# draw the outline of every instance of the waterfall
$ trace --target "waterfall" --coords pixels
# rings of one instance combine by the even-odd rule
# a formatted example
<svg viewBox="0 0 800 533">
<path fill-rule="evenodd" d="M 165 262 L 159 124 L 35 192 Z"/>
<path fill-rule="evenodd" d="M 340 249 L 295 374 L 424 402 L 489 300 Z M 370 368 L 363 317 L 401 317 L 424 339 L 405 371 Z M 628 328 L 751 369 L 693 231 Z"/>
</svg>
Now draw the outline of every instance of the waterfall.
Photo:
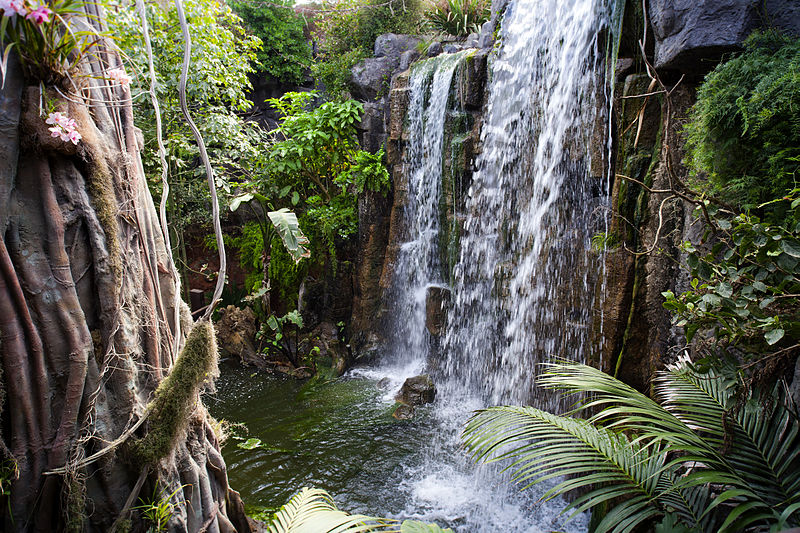
<svg viewBox="0 0 800 533">
<path fill-rule="evenodd" d="M 396 192 L 404 195 L 402 219 L 403 232 L 395 261 L 390 299 L 392 310 L 390 340 L 391 352 L 388 356 L 392 362 L 417 373 L 423 370 L 429 357 L 431 338 L 425 326 L 427 292 L 430 288 L 443 286 L 445 277 L 440 254 L 440 201 L 443 177 L 443 151 L 446 117 L 451 96 L 451 86 L 454 72 L 471 51 L 464 51 L 453 54 L 444 54 L 414 65 L 409 82 L 409 104 L 406 118 L 408 142 L 403 159 L 403 174 L 407 180 L 406 190 Z"/>
<path fill-rule="evenodd" d="M 494 59 L 482 134 L 482 149 L 468 196 L 459 259 L 454 271 L 453 304 L 444 345 L 443 384 L 451 395 L 476 394 L 486 404 L 534 402 L 538 407 L 557 408 L 557 400 L 536 392 L 533 383 L 538 364 L 552 357 L 584 360 L 597 347 L 592 345 L 594 283 L 602 263 L 590 244 L 592 233 L 602 230 L 605 175 L 590 176 L 591 160 L 589 146 L 602 95 L 602 76 L 599 71 L 598 34 L 607 23 L 606 7 L 601 0 L 520 0 L 510 5 L 503 20 L 500 52 Z"/>
<path fill-rule="evenodd" d="M 419 63 L 410 77 L 404 167 L 408 187 L 397 191 L 403 211 L 403 229 L 395 257 L 392 288 L 388 293 L 392 326 L 384 368 L 396 382 L 424 370 L 434 373 L 438 397 L 429 413 L 434 435 L 415 463 L 406 465 L 402 486 L 406 508 L 396 515 L 442 522 L 460 532 L 495 532 L 586 531 L 585 515 L 565 525 L 558 514 L 563 501 L 539 502 L 543 489 L 520 492 L 493 468 L 477 468 L 460 452 L 458 436 L 470 412 L 488 405 L 528 403 L 547 409 L 560 409 L 559 398 L 537 391 L 534 384 L 539 364 L 555 357 L 585 360 L 598 351 L 595 308 L 602 266 L 601 255 L 591 248 L 592 235 L 604 231 L 608 177 L 601 158 L 608 153 L 604 138 L 605 99 L 599 36 L 610 21 L 606 0 L 513 0 L 505 12 L 496 49 L 492 54 L 480 146 L 466 199 L 450 204 L 452 227 L 443 228 L 443 169 L 449 149 L 446 135 L 448 114 L 459 112 L 453 102 L 452 76 L 465 55 L 446 55 Z M 426 295 L 432 286 L 450 290 L 450 304 L 443 336 L 434 338 L 426 328 Z"/>
</svg>

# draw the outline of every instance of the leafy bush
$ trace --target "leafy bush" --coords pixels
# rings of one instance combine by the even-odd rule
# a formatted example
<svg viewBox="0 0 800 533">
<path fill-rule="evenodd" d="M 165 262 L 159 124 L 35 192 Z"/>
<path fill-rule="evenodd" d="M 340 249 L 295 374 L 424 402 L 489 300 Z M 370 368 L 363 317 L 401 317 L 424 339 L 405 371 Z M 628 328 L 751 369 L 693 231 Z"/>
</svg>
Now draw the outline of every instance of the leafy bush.
<svg viewBox="0 0 800 533">
<path fill-rule="evenodd" d="M 787 205 L 781 210 L 789 213 L 782 224 L 762 222 L 758 217 L 747 214 L 732 215 L 708 203 L 705 208 L 717 228 L 710 251 L 702 251 L 687 241 L 683 246 L 693 278 L 689 290 L 677 296 L 671 290 L 663 293 L 666 299 L 664 306 L 672 312 L 675 324 L 685 328 L 687 339 L 690 343 L 698 330 L 712 330 L 714 335 L 708 343 L 700 342 L 697 347 L 711 356 L 728 353 L 731 346 L 748 360 L 763 360 L 781 355 L 789 356 L 799 348 L 797 341 L 800 337 L 800 198 L 794 199 L 790 196 L 771 203 Z M 705 237 L 712 237 L 710 230 Z"/>
<path fill-rule="evenodd" d="M 774 32 L 754 33 L 744 44 L 744 52 L 732 59 L 722 63 L 708 75 L 698 91 L 698 100 L 692 111 L 686 130 L 689 150 L 687 161 L 695 176 L 707 175 L 712 189 L 726 201 L 740 207 L 754 206 L 783 195 L 786 191 L 797 187 L 800 176 L 800 122 L 797 118 L 800 111 L 800 39 L 786 37 Z"/>
<path fill-rule="evenodd" d="M 431 4 L 430 8 L 426 13 L 426 17 L 431 26 L 440 33 L 464 37 L 470 34 L 479 32 L 482 24 L 488 20 L 491 15 L 491 2 L 484 0 L 438 0 Z"/>
<path fill-rule="evenodd" d="M 294 0 L 286 0 L 268 4 L 254 4 L 250 2 L 233 0 L 229 3 L 233 9 L 243 20 L 247 28 L 262 41 L 262 46 L 257 52 L 257 69 L 274 79 L 285 83 L 300 84 L 304 82 L 312 62 L 311 49 L 305 35 L 306 21 L 293 10 Z"/>
<path fill-rule="evenodd" d="M 735 373 L 697 369 L 685 359 L 659 373 L 655 381 L 655 401 L 597 369 L 576 363 L 552 364 L 540 380 L 542 386 L 589 398 L 569 416 L 560 416 L 530 407 L 495 407 L 478 412 L 467 425 L 463 437 L 466 448 L 478 461 L 510 460 L 515 480 L 528 486 L 560 475 L 571 474 L 545 493 L 545 499 L 579 489 L 589 490 L 567 505 L 573 515 L 605 503 L 609 509 L 593 531 L 622 533 L 636 530 L 638 525 L 653 525 L 659 516 L 664 518 L 659 530 L 687 532 L 715 531 L 719 532 L 740 531 L 750 528 L 777 531 L 800 525 L 800 421 L 795 407 L 779 390 L 745 391 L 738 386 Z M 581 411 L 590 415 L 586 420 L 573 416 Z"/>
<path fill-rule="evenodd" d="M 225 188 L 232 182 L 251 179 L 264 170 L 265 162 L 263 146 L 268 139 L 256 123 L 245 122 L 237 113 L 247 111 L 253 105 L 245 96 L 251 85 L 247 76 L 252 72 L 259 41 L 245 32 L 241 20 L 228 6 L 212 0 L 187 0 L 185 6 L 193 43 L 187 93 L 193 116 L 206 142 L 219 186 Z M 191 222 L 196 213 L 205 213 L 206 192 L 198 157 L 199 153 L 189 129 L 181 115 L 177 95 L 177 85 L 182 59 L 180 28 L 174 7 L 148 3 L 147 8 L 157 81 L 156 90 L 162 113 L 171 184 L 175 193 L 174 205 L 180 208 L 184 224 Z M 108 19 L 111 30 L 131 64 L 132 72 L 148 72 L 147 59 L 139 15 L 128 1 L 109 0 L 105 7 L 116 15 Z M 144 133 L 146 149 L 142 152 L 145 171 L 154 195 L 159 196 L 161 168 L 156 149 L 155 114 L 146 96 L 150 84 L 146 76 L 135 76 L 132 82 L 132 93 L 146 101 L 134 105 L 135 121 Z M 180 228 L 183 222 L 173 215 L 173 222 Z"/>
<path fill-rule="evenodd" d="M 342 98 L 347 92 L 346 82 L 351 68 L 362 58 L 372 56 L 375 39 L 380 35 L 387 33 L 419 33 L 421 18 L 421 6 L 419 0 L 329 0 L 322 3 L 322 12 L 315 21 L 316 30 L 320 43 L 320 55 L 314 67 L 314 77 L 323 84 L 328 95 L 335 98 Z"/>
</svg>

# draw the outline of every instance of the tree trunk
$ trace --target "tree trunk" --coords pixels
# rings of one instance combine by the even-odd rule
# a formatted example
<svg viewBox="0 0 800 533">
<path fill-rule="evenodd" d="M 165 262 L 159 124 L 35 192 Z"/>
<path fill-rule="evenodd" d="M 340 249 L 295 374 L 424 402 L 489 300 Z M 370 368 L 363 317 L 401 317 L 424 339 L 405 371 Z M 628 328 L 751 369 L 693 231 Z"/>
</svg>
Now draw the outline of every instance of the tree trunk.
<svg viewBox="0 0 800 533">
<path fill-rule="evenodd" d="M 239 496 L 228 487 L 226 471 L 211 419 L 195 391 L 191 398 L 191 414 L 168 454 L 153 465 L 142 464 L 135 452 L 135 442 L 149 432 L 148 421 L 129 431 L 143 417 L 157 387 L 170 372 L 178 355 L 172 347 L 176 282 L 153 201 L 147 188 L 139 154 L 139 132 L 134 128 L 129 92 L 118 86 L 109 88 L 97 60 L 85 68 L 91 76 L 80 80 L 86 88 L 66 99 L 50 88 L 41 96 L 39 86 L 27 86 L 13 60 L 0 100 L 0 356 L 2 360 L 0 431 L 0 455 L 10 451 L 19 471 L 11 486 L 10 503 L 0 496 L 2 531 L 108 531 L 126 506 L 175 493 L 169 531 L 249 532 Z M 76 146 L 50 137 L 39 103 L 48 99 L 77 122 L 83 140 Z M 112 451 L 89 463 L 82 461 L 130 432 Z M 182 333 L 192 329 L 188 308 L 181 300 Z M 115 55 L 101 49 L 99 53 L 110 69 L 121 65 Z M 139 497 L 130 496 L 143 470 L 148 472 Z M 137 530 L 142 530 L 141 517 L 136 510 L 128 516 Z"/>
</svg>

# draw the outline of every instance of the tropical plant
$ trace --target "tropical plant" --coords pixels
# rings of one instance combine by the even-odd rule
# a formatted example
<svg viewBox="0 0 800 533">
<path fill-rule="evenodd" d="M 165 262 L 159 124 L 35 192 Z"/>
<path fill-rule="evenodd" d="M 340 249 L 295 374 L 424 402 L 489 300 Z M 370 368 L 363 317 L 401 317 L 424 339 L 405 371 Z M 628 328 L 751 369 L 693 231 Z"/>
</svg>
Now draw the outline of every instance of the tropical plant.
<svg viewBox="0 0 800 533">
<path fill-rule="evenodd" d="M 695 348 L 707 355 L 715 355 L 721 348 L 735 346 L 737 352 L 750 361 L 793 355 L 800 347 L 797 340 L 800 336 L 800 201 L 798 188 L 788 196 L 770 202 L 786 215 L 780 222 L 770 223 L 750 214 L 733 214 L 709 202 L 705 203 L 697 214 L 704 213 L 710 222 L 704 240 L 714 244 L 708 247 L 685 242 L 683 246 L 693 278 L 688 290 L 678 295 L 666 290 L 664 307 L 673 312 L 673 322 L 685 329 L 687 341 L 691 342 L 698 331 L 712 331 L 713 338 L 695 343 Z"/>
<path fill-rule="evenodd" d="M 275 513 L 268 527 L 269 533 L 363 533 L 375 531 L 401 533 L 453 533 L 450 529 L 443 530 L 434 524 L 426 524 L 422 522 L 407 520 L 398 526 L 398 521 L 361 515 L 351 515 L 337 508 L 331 496 L 323 489 L 303 488 Z"/>
<path fill-rule="evenodd" d="M 688 164 L 695 176 L 707 176 L 713 192 L 738 208 L 753 206 L 766 202 L 797 186 L 797 177 L 800 170 L 800 121 L 796 120 L 798 102 L 800 98 L 800 39 L 782 35 L 773 31 L 755 33 L 744 42 L 744 51 L 736 57 L 720 64 L 707 76 L 697 93 L 698 100 L 693 108 L 686 129 L 688 140 Z M 698 179 L 698 186 L 704 187 L 703 182 Z"/>
<path fill-rule="evenodd" d="M 482 24 L 488 20 L 491 15 L 491 3 L 486 0 L 438 0 L 431 3 L 426 15 L 427 20 L 434 30 L 440 33 L 463 37 L 479 31 Z"/>
<path fill-rule="evenodd" d="M 594 531 L 630 532 L 642 524 L 652 524 L 661 516 L 666 524 L 679 524 L 686 531 L 738 531 L 750 529 L 777 529 L 800 525 L 800 425 L 797 410 L 783 390 L 746 390 L 739 386 L 734 370 L 698 369 L 685 358 L 657 374 L 654 386 L 656 401 L 597 369 L 577 363 L 549 363 L 539 385 L 585 398 L 574 411 L 563 417 L 530 407 L 496 407 L 477 412 L 467 425 L 463 435 L 465 447 L 477 461 L 513 461 L 508 467 L 517 482 L 526 486 L 568 475 L 545 493 L 547 499 L 576 490 L 586 490 L 566 507 L 575 514 L 603 505 L 609 509 Z M 580 412 L 589 416 L 584 420 L 575 416 Z"/>
<path fill-rule="evenodd" d="M 294 10 L 294 0 L 277 1 L 270 4 L 255 4 L 251 2 L 232 0 L 228 3 L 242 19 L 249 30 L 262 41 L 262 46 L 257 52 L 257 70 L 265 74 L 270 78 L 285 83 L 300 84 L 305 81 L 312 63 L 311 48 L 305 35 L 306 20 Z"/>
<path fill-rule="evenodd" d="M 0 7 L 3 13 L 0 22 L 0 80 L 4 84 L 8 61 L 11 51 L 15 50 L 19 57 L 25 72 L 31 80 L 60 85 L 64 85 L 70 75 L 74 74 L 78 63 L 92 51 L 109 34 L 97 31 L 91 23 L 91 18 L 86 14 L 85 3 L 79 0 L 55 0 L 45 3 L 26 0 L 1 0 Z"/>
<path fill-rule="evenodd" d="M 158 489 L 158 484 L 156 484 L 152 495 L 148 500 L 140 499 L 140 505 L 133 508 L 141 513 L 145 521 L 149 526 L 148 532 L 157 533 L 167 531 L 167 525 L 173 514 L 176 506 L 171 500 L 185 487 L 180 487 L 170 494 L 166 494 Z"/>
</svg>

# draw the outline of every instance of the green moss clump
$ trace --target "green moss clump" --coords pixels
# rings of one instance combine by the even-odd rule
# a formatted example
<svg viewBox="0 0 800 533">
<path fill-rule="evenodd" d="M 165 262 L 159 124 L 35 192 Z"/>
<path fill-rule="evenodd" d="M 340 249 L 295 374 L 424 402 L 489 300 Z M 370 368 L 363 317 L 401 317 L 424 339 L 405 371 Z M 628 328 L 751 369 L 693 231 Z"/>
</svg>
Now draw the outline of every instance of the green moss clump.
<svg viewBox="0 0 800 533">
<path fill-rule="evenodd" d="M 110 269 L 115 282 L 114 287 L 120 287 L 122 280 L 122 254 L 119 242 L 119 227 L 117 219 L 117 202 L 111 173 L 105 160 L 101 154 L 93 153 L 88 180 L 88 191 L 97 214 L 98 219 L 105 233 L 109 254 Z"/>
<path fill-rule="evenodd" d="M 751 207 L 781 196 L 797 185 L 800 172 L 800 40 L 769 31 L 754 33 L 744 42 L 744 53 L 719 65 L 708 75 L 698 91 L 698 99 L 686 128 L 689 149 L 687 163 L 695 176 L 707 175 L 712 192 L 739 208 Z"/>
<path fill-rule="evenodd" d="M 189 417 L 195 405 L 201 385 L 208 379 L 214 377 L 217 371 L 218 355 L 214 329 L 210 321 L 199 321 L 192 329 L 171 373 L 163 380 L 156 390 L 154 398 L 148 407 L 149 413 L 149 430 L 146 436 L 134 444 L 133 449 L 134 455 L 144 463 L 153 465 L 165 457 L 173 450 L 182 431 L 187 426 Z"/>
</svg>

